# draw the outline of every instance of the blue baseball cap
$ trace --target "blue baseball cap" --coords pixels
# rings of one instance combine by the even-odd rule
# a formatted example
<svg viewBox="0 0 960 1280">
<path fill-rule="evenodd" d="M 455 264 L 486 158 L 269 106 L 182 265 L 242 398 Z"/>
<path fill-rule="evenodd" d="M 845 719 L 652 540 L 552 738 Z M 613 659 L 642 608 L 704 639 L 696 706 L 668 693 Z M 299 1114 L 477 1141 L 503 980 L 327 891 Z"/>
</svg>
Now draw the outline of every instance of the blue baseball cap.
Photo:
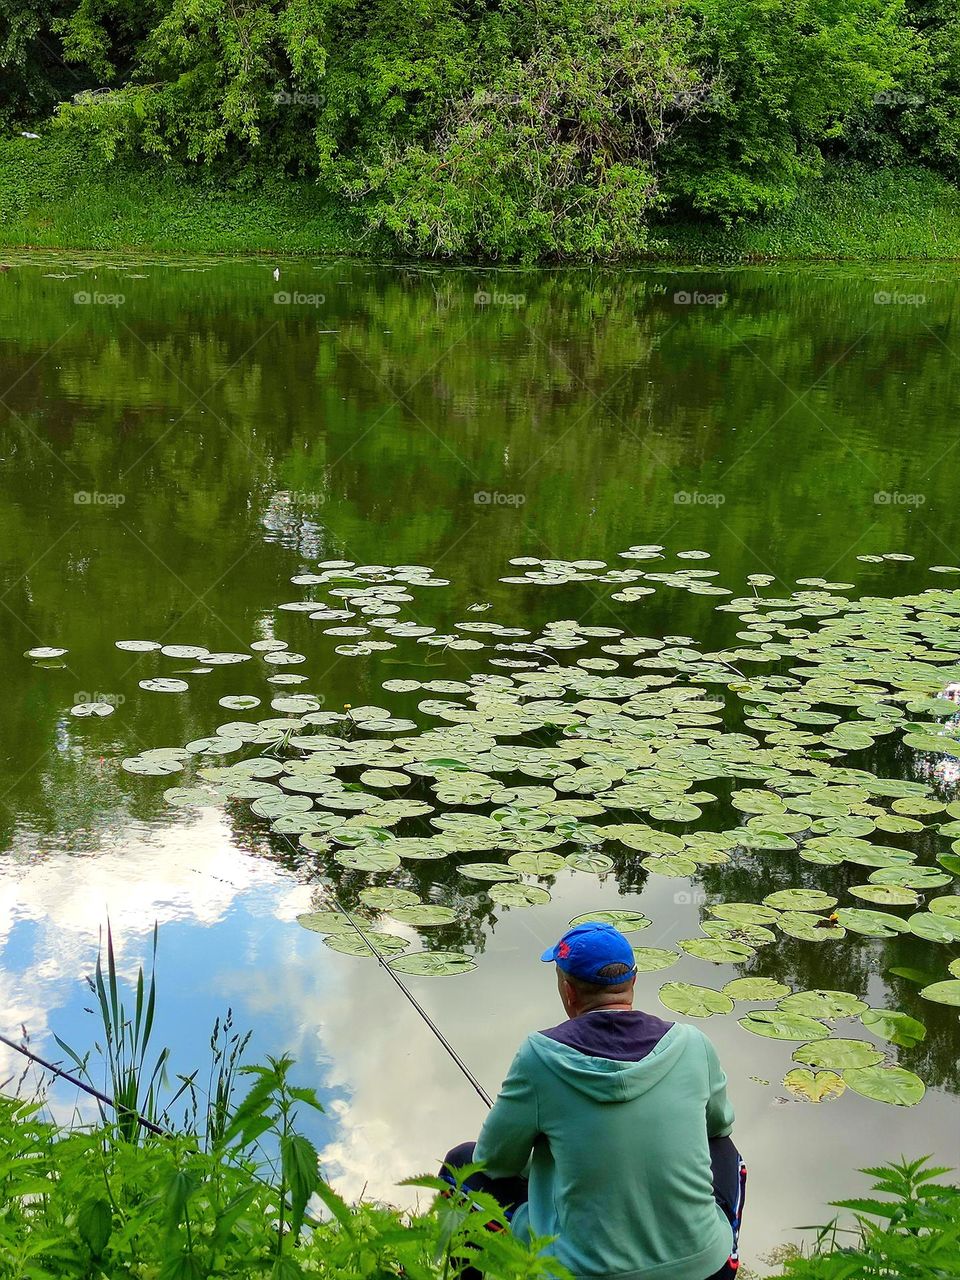
<svg viewBox="0 0 960 1280">
<path fill-rule="evenodd" d="M 567 931 L 557 944 L 545 951 L 540 958 L 544 962 L 555 962 L 563 972 L 587 982 L 599 985 L 617 985 L 625 982 L 636 973 L 636 963 L 632 948 L 625 936 L 612 925 L 599 922 L 584 922 Z M 631 972 L 615 976 L 601 976 L 601 971 L 610 964 L 628 965 Z"/>
</svg>

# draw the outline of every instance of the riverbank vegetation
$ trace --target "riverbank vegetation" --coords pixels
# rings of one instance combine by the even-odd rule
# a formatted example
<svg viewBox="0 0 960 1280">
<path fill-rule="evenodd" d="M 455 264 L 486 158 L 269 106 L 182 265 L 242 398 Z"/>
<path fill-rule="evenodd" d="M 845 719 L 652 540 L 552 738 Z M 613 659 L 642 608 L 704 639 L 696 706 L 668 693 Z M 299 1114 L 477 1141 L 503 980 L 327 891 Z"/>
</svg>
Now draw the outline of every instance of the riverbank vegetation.
<svg viewBox="0 0 960 1280">
<path fill-rule="evenodd" d="M 960 174 L 960 18 L 949 0 L 802 0 L 788 8 L 755 0 L 547 0 L 546 5 L 425 3 L 277 0 L 206 6 L 167 0 L 139 7 L 122 0 L 0 0 L 0 59 L 5 67 L 0 122 L 6 133 L 38 132 L 38 159 L 53 133 L 79 143 L 78 187 L 100 174 L 105 223 L 73 221 L 74 248 L 102 242 L 128 218 L 134 179 L 165 248 L 183 223 L 184 250 L 210 231 L 203 247 L 339 248 L 344 237 L 375 252 L 505 261 L 622 260 L 673 250 L 696 255 L 706 246 L 742 255 L 870 256 L 876 231 L 887 254 L 953 256 L 957 251 L 955 185 Z M 52 235 L 29 243 L 69 243 L 70 218 L 59 228 L 55 203 Z M 836 234 L 818 196 L 823 180 L 838 213 Z M 3 219 L 24 234 L 36 204 Z M 854 214 L 864 191 L 874 196 L 865 221 Z M 953 206 L 940 240 L 935 213 Z M 852 235 L 840 234 L 852 212 Z"/>
</svg>

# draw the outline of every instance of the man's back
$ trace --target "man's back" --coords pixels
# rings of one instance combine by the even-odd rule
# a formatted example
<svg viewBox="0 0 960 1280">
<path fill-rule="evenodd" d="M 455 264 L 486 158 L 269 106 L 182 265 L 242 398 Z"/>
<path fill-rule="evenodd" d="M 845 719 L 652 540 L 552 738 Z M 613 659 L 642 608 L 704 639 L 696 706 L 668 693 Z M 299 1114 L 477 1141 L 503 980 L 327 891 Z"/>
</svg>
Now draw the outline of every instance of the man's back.
<svg viewBox="0 0 960 1280">
<path fill-rule="evenodd" d="M 598 1009 L 528 1038 L 521 1047 L 478 1141 L 476 1155 L 493 1178 L 521 1173 L 532 1150 L 528 1204 L 517 1211 L 513 1228 L 519 1235 L 556 1236 L 551 1249 L 574 1275 L 641 1280 L 705 1280 L 724 1265 L 732 1247 L 731 1225 L 714 1198 L 708 1139 L 729 1133 L 734 1117 L 726 1098 L 725 1079 L 712 1045 L 699 1030 L 628 1010 Z"/>
</svg>

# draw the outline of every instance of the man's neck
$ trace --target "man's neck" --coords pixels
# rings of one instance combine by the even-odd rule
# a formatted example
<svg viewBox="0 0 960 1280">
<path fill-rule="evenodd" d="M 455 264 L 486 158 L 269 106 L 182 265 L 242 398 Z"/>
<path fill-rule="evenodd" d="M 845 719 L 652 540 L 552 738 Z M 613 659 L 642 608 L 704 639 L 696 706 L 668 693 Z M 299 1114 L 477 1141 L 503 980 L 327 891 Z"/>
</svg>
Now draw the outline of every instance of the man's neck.
<svg viewBox="0 0 960 1280">
<path fill-rule="evenodd" d="M 591 1006 L 587 1008 L 579 1010 L 575 1017 L 579 1017 L 596 1012 L 605 1011 L 613 1011 L 618 1012 L 633 1011 L 632 1003 L 623 1002 L 625 1003 L 603 1003 Z"/>
</svg>

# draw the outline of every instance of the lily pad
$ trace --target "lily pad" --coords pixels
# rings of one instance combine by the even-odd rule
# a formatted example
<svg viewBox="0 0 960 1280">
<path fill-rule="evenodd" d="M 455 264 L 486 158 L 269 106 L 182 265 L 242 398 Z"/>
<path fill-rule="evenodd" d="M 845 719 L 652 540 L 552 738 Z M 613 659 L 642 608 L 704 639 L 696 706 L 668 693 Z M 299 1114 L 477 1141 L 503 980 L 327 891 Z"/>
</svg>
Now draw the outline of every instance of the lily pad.
<svg viewBox="0 0 960 1280">
<path fill-rule="evenodd" d="M 390 967 L 399 972 L 421 976 L 446 976 L 464 973 L 476 968 L 475 962 L 468 954 L 457 951 L 422 951 L 413 952 L 390 961 Z"/>
<path fill-rule="evenodd" d="M 400 922 L 419 927 L 447 926 L 456 922 L 458 918 L 457 913 L 451 908 L 435 904 L 416 904 L 407 906 L 401 905 L 387 908 L 392 918 Z"/>
<path fill-rule="evenodd" d="M 793 1052 L 793 1060 L 815 1066 L 836 1069 L 869 1067 L 883 1061 L 884 1053 L 875 1046 L 866 1041 L 840 1038 L 832 1038 L 802 1045 Z"/>
<path fill-rule="evenodd" d="M 638 972 L 651 972 L 665 969 L 672 966 L 680 958 L 679 953 L 671 950 L 659 948 L 652 948 L 634 947 L 633 951 Z"/>
<path fill-rule="evenodd" d="M 751 1001 L 760 1000 L 776 1000 L 789 994 L 790 988 L 785 984 L 771 978 L 746 976 L 734 979 L 724 985 L 723 992 L 735 1000 Z"/>
<path fill-rule="evenodd" d="M 620 910 L 599 910 L 576 917 L 569 922 L 570 927 L 585 923 L 606 923 L 614 926 L 622 932 L 638 931 L 647 927 L 651 924 L 651 920 L 640 912 Z"/>
<path fill-rule="evenodd" d="M 780 1001 L 779 1008 L 788 1012 L 801 1014 L 816 1018 L 825 1018 L 832 1019 L 853 1016 L 867 1010 L 868 1006 L 866 1002 L 846 992 L 833 990 L 814 989 L 791 994 Z"/>
<path fill-rule="evenodd" d="M 837 905 L 837 898 L 818 889 L 801 889 L 797 888 L 778 891 L 767 895 L 763 900 L 765 905 L 780 910 L 820 912 L 830 910 Z"/>
<path fill-rule="evenodd" d="M 819 1103 L 827 1099 L 839 1097 L 846 1090 L 846 1083 L 840 1075 L 828 1070 L 813 1072 L 805 1068 L 794 1068 L 787 1072 L 783 1082 L 788 1092 L 799 1099 L 813 1103 Z"/>
<path fill-rule="evenodd" d="M 660 1000 L 667 1008 L 688 1016 L 706 1018 L 718 1013 L 729 1013 L 734 1007 L 734 1001 L 725 993 L 714 989 L 684 982 L 671 982 L 660 987 L 659 996 Z"/>
<path fill-rule="evenodd" d="M 935 983 L 923 988 L 920 992 L 921 997 L 930 1001 L 960 1008 L 960 977 Z M 953 965 L 960 966 L 960 961 L 954 961 Z M 951 965 L 951 972 L 955 971 Z"/>
<path fill-rule="evenodd" d="M 780 1009 L 773 1010 L 754 1010 L 738 1020 L 740 1025 L 750 1032 L 769 1038 L 789 1040 L 812 1040 L 829 1037 L 830 1033 L 829 1029 L 821 1023 L 810 1017 Z"/>
<path fill-rule="evenodd" d="M 860 1020 L 867 1029 L 880 1038 L 902 1047 L 910 1048 L 921 1042 L 926 1036 L 926 1029 L 922 1023 L 903 1012 L 870 1008 L 860 1014 Z"/>
<path fill-rule="evenodd" d="M 689 955 L 715 963 L 740 963 L 756 954 L 755 949 L 748 945 L 724 939 L 706 937 L 708 938 L 681 939 L 677 944 Z"/>
<path fill-rule="evenodd" d="M 539 905 L 550 901 L 551 895 L 544 887 L 505 882 L 493 884 L 487 895 L 494 901 L 503 906 L 517 907 Z"/>
<path fill-rule="evenodd" d="M 351 928 L 351 932 L 340 931 L 329 934 L 323 938 L 324 944 L 334 950 L 352 956 L 376 958 L 376 951 L 385 956 L 393 955 L 406 949 L 409 944 L 407 940 L 396 935 L 373 931 L 363 930 L 363 938 Z"/>
<path fill-rule="evenodd" d="M 920 1102 L 925 1092 L 924 1082 L 915 1073 L 899 1067 L 872 1066 L 860 1068 L 850 1067 L 843 1070 L 843 1077 L 848 1087 L 866 1097 L 892 1105 L 911 1106 Z"/>
</svg>

